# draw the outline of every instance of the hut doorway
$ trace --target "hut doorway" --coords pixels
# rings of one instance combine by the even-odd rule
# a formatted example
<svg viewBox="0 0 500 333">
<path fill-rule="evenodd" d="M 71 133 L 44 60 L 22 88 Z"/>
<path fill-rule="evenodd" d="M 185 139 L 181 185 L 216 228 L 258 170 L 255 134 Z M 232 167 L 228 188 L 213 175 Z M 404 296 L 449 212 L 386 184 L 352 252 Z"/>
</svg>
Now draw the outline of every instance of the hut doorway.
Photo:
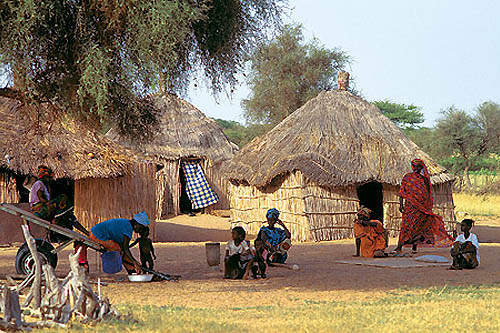
<svg viewBox="0 0 500 333">
<path fill-rule="evenodd" d="M 383 188 L 381 183 L 377 182 L 371 182 L 364 184 L 357 187 L 357 194 L 359 201 L 360 205 L 367 207 L 372 210 L 372 214 L 371 218 L 383 222 Z"/>
<path fill-rule="evenodd" d="M 204 208 L 219 202 L 219 196 L 214 192 L 205 176 L 203 168 L 201 164 L 202 161 L 197 159 L 193 159 L 181 161 L 179 172 L 181 189 L 180 192 L 180 208 L 181 212 L 187 213 L 192 216 L 196 212 L 201 212 Z"/>
<path fill-rule="evenodd" d="M 69 200 L 74 203 L 75 183 L 73 179 L 65 178 L 59 178 L 57 179 L 56 179 L 50 184 L 51 198 L 55 198 L 60 195 L 64 194 L 68 196 Z"/>
<path fill-rule="evenodd" d="M 182 214 L 192 214 L 193 212 L 192 205 L 187 193 L 186 180 L 184 172 L 182 166 L 179 166 L 179 176 L 180 190 L 179 205 L 179 209 Z"/>
</svg>

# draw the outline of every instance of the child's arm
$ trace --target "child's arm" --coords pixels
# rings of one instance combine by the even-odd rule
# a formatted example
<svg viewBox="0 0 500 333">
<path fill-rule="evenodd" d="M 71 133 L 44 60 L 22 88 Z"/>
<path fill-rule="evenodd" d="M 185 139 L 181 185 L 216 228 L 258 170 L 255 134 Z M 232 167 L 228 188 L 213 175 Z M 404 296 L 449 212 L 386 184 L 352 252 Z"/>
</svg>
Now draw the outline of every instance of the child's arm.
<svg viewBox="0 0 500 333">
<path fill-rule="evenodd" d="M 82 224 L 78 222 L 80 221 L 74 220 L 73 225 L 76 229 L 80 231 L 87 236 L 89 236 L 89 233 L 87 229 L 86 231 L 86 228 L 81 225 Z"/>
<path fill-rule="evenodd" d="M 129 248 L 131 248 L 135 246 L 137 243 L 138 245 L 139 239 L 138 237 L 134 242 L 129 245 Z"/>
<path fill-rule="evenodd" d="M 153 243 L 150 239 L 150 247 L 152 255 L 155 261 L 157 258 L 154 250 Z"/>
<path fill-rule="evenodd" d="M 248 245 L 247 241 L 244 240 L 242 243 L 242 246 L 243 250 L 241 254 L 242 255 L 247 255 L 251 253 L 250 248 Z"/>
</svg>

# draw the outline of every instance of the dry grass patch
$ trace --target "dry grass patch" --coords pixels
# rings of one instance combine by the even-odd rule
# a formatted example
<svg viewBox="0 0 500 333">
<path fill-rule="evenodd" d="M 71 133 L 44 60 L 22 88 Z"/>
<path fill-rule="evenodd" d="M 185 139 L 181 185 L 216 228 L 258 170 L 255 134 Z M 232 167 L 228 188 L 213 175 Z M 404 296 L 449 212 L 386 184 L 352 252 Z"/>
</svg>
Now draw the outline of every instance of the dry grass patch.
<svg viewBox="0 0 500 333">
<path fill-rule="evenodd" d="M 133 312 L 140 323 L 122 323 L 114 322 L 104 323 L 94 327 L 76 325 L 69 331 L 96 332 L 127 331 L 148 332 L 253 332 L 257 331 L 276 332 L 290 331 L 315 332 L 329 332 L 344 331 L 367 332 L 379 331 L 390 332 L 415 331 L 438 331 L 447 332 L 467 330 L 482 331 L 498 331 L 500 327 L 500 319 L 494 310 L 500 306 L 500 287 L 494 286 L 450 287 L 446 286 L 423 289 L 400 289 L 388 292 L 383 296 L 370 299 L 343 301 L 324 301 L 313 299 L 305 299 L 293 306 L 276 305 L 232 307 L 222 309 L 215 307 L 153 306 L 120 305 L 120 310 L 124 312 Z"/>
<path fill-rule="evenodd" d="M 500 216 L 500 195 L 496 195 L 482 196 L 470 194 L 461 193 L 457 193 L 453 195 L 453 196 L 456 207 L 456 212 L 465 212 L 473 216 Z"/>
</svg>

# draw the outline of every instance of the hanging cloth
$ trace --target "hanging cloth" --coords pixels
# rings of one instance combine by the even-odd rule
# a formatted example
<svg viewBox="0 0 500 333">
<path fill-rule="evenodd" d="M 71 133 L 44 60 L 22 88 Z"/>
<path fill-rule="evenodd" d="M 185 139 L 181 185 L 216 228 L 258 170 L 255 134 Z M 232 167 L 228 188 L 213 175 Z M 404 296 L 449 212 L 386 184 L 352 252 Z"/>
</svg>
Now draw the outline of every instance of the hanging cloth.
<svg viewBox="0 0 500 333">
<path fill-rule="evenodd" d="M 206 207 L 216 203 L 219 201 L 219 197 L 211 188 L 203 172 L 200 162 L 196 161 L 182 161 L 182 166 L 184 173 L 186 184 L 186 191 L 192 204 L 192 209 L 198 209 Z"/>
</svg>

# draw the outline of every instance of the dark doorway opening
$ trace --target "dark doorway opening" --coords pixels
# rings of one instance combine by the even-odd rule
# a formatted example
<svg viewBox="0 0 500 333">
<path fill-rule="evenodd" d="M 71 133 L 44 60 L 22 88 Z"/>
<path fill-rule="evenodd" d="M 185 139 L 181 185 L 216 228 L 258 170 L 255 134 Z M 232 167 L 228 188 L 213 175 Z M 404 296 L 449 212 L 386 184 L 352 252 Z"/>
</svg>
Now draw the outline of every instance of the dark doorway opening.
<svg viewBox="0 0 500 333">
<path fill-rule="evenodd" d="M 27 176 L 16 174 L 16 190 L 18 191 L 19 197 L 19 203 L 28 203 L 29 201 L 29 196 L 30 192 L 29 189 L 24 186 L 25 181 L 27 177 Z"/>
<path fill-rule="evenodd" d="M 53 180 L 50 185 L 50 191 L 51 199 L 55 198 L 60 195 L 64 194 L 67 195 L 70 200 L 70 201 L 74 203 L 74 180 L 67 178 L 60 178 Z"/>
<path fill-rule="evenodd" d="M 187 194 L 186 183 L 186 181 L 184 173 L 182 166 L 179 169 L 180 188 L 181 186 L 180 193 L 179 205 L 180 211 L 181 213 L 186 214 L 192 213 L 192 205 Z"/>
<path fill-rule="evenodd" d="M 361 205 L 367 207 L 372 210 L 371 219 L 377 220 L 383 222 L 383 188 L 381 183 L 377 182 L 371 182 L 364 184 L 357 187 L 357 194 L 361 207 Z"/>
</svg>

